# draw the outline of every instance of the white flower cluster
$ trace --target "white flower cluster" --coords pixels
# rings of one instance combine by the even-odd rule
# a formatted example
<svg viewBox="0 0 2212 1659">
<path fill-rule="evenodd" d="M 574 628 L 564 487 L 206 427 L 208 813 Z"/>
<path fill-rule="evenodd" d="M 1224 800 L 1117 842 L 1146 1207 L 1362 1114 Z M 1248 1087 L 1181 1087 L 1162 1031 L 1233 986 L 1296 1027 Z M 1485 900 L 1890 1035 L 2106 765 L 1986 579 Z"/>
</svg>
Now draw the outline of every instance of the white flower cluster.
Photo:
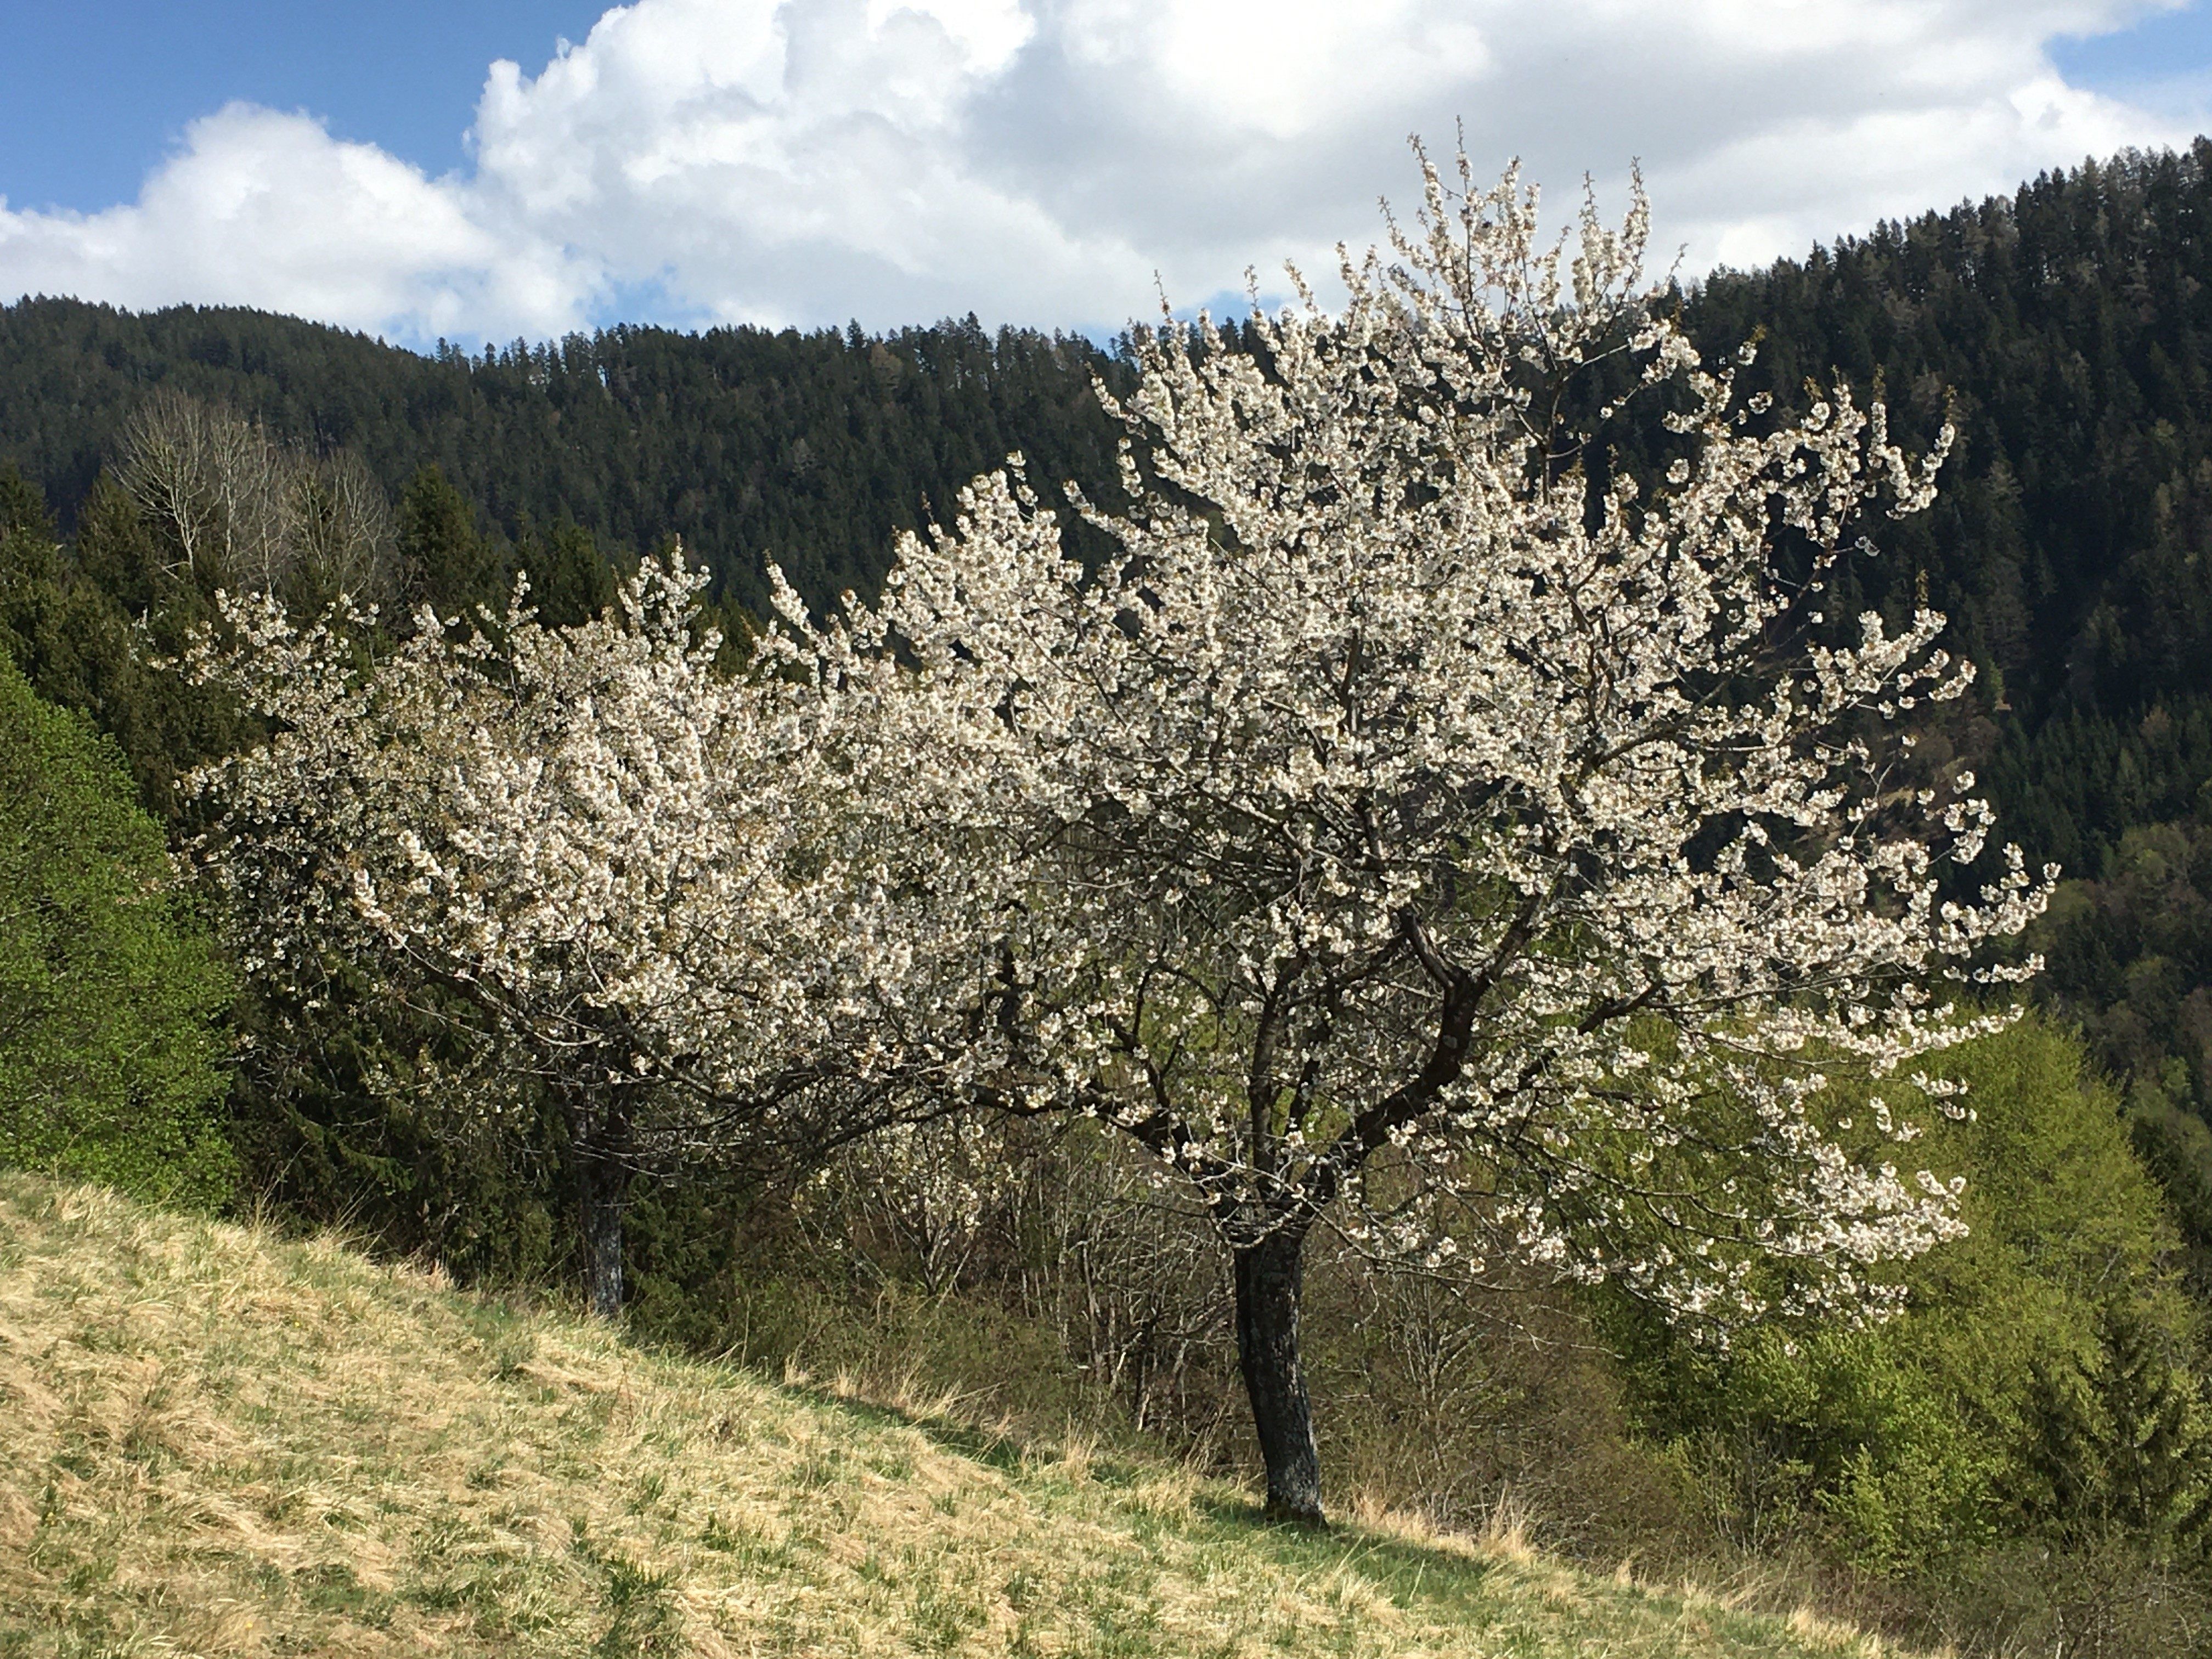
<svg viewBox="0 0 2212 1659">
<path fill-rule="evenodd" d="M 774 677 L 718 673 L 719 636 L 696 629 L 702 576 L 671 559 L 643 565 L 606 617 L 569 629 L 541 627 L 519 590 L 513 609 L 472 629 L 426 611 L 388 655 L 372 651 L 373 615 L 339 615 L 303 629 L 264 595 L 226 600 L 227 631 L 199 639 L 187 665 L 204 679 L 228 685 L 277 728 L 266 746 L 210 768 L 198 781 L 226 811 L 200 848 L 247 970 L 307 995 L 343 961 L 427 1015 L 463 1008 L 473 1038 L 495 1044 L 499 1068 L 544 1078 L 569 1108 L 575 1133 L 597 1134 L 617 1099 L 623 1139 L 678 1152 L 761 1135 L 827 1085 L 866 1083 L 896 1023 L 869 1003 L 872 988 L 900 985 L 906 940 L 880 921 L 881 864 L 863 839 L 875 821 L 838 807 L 856 759 L 821 729 L 819 701 Z M 455 1109 L 495 1110 L 501 1090 L 455 1091 Z"/>
</svg>

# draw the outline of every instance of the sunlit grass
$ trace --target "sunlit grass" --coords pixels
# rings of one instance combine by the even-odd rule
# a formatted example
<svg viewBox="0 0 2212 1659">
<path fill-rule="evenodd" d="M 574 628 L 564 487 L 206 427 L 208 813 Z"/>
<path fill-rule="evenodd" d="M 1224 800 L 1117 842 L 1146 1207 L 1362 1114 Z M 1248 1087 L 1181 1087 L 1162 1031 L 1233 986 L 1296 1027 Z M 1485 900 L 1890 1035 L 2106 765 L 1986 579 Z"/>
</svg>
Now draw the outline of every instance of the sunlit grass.
<svg viewBox="0 0 2212 1659">
<path fill-rule="evenodd" d="M 330 1239 L 303 1243 L 146 1210 L 104 1192 L 0 1173 L 0 1655 L 305 1654 L 1309 1656 L 1770 1656 L 1878 1652 L 1870 1638 L 1804 1617 L 1784 1625 L 1695 1592 L 1581 1575 L 1531 1552 L 1508 1516 L 1478 1539 L 1448 1537 L 1384 1514 L 1316 1534 L 1262 1524 L 1247 1493 L 1170 1468 L 1106 1459 L 1082 1443 L 1029 1447 L 957 1417 L 957 1398 L 872 1401 L 629 1347 L 611 1330 L 459 1294 L 433 1274 L 374 1267 Z"/>
</svg>

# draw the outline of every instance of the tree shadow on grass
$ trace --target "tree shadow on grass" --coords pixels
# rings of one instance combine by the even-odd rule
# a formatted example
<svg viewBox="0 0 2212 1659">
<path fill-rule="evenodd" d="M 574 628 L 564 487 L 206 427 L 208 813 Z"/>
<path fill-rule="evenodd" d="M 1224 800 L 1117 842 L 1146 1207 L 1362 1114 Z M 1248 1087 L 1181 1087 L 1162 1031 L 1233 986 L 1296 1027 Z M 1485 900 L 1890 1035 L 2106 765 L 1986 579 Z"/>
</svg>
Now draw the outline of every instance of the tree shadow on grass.
<svg viewBox="0 0 2212 1659">
<path fill-rule="evenodd" d="M 1401 1609 L 1458 1618 L 1498 1606 L 1497 1579 L 1502 1564 L 1345 1522 L 1319 1527 L 1270 1516 L 1262 1504 L 1233 1492 L 1200 1487 L 1190 1495 L 1190 1518 L 1179 1528 L 1196 1540 L 1256 1547 L 1287 1570 L 1318 1577 L 1345 1570 L 1355 1571 Z M 921 1435 L 934 1448 L 1012 1478 L 1048 1477 L 1060 1449 L 1051 1443 L 878 1401 L 855 1398 L 813 1383 L 778 1383 L 782 1389 L 872 1427 L 906 1427 Z M 1084 1481 L 1109 1492 L 1133 1490 L 1163 1469 L 1133 1458 L 1091 1455 L 1085 1462 Z"/>
</svg>

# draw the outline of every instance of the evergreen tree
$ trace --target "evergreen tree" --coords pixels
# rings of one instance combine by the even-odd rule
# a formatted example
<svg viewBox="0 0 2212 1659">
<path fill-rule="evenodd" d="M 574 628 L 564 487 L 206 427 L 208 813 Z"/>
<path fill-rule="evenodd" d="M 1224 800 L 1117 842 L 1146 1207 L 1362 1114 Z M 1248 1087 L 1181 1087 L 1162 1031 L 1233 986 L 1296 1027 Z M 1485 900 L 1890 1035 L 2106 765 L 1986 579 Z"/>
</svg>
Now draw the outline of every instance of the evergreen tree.
<svg viewBox="0 0 2212 1659">
<path fill-rule="evenodd" d="M 599 616 L 615 596 L 616 572 L 596 544 L 590 532 L 570 520 L 561 520 L 542 536 L 527 522 L 517 550 L 517 561 L 530 583 L 530 601 L 544 626 L 568 628 Z"/>
<path fill-rule="evenodd" d="M 53 637 L 60 598 L 58 577 L 58 545 L 44 495 L 12 465 L 0 465 L 0 649 L 20 664 L 43 661 L 55 653 Z"/>
<path fill-rule="evenodd" d="M 404 588 L 410 602 L 430 604 L 441 617 L 472 617 L 480 607 L 500 609 L 507 597 L 505 566 L 496 550 L 478 532 L 475 509 L 434 463 L 418 469 L 402 495 L 398 509 L 398 538 Z"/>
<path fill-rule="evenodd" d="M 2039 1366 L 2030 1401 L 2024 1464 L 2030 1480 L 2021 1506 L 2051 1534 L 2074 1544 L 2122 1534 L 2170 1553 L 2199 1549 L 2212 1518 L 2212 1429 L 2204 1421 L 2199 1384 L 2168 1343 L 2166 1334 L 2139 1309 L 2117 1304 L 2106 1310 L 2098 1333 L 2098 1351 L 2085 1363 Z"/>
</svg>

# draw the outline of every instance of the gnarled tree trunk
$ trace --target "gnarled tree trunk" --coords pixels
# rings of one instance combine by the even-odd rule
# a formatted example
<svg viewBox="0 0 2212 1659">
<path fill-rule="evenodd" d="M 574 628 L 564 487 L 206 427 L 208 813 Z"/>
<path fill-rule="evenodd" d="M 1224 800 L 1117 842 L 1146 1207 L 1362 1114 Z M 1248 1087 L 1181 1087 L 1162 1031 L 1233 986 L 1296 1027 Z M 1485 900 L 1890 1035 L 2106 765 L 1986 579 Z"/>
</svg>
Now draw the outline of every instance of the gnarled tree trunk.
<svg viewBox="0 0 2212 1659">
<path fill-rule="evenodd" d="M 1318 1453 L 1300 1353 L 1299 1314 L 1305 1228 L 1281 1225 L 1251 1245 L 1234 1251 L 1236 1315 L 1241 1368 L 1249 1397 L 1267 1477 L 1268 1513 L 1312 1526 L 1323 1523 Z"/>
</svg>

